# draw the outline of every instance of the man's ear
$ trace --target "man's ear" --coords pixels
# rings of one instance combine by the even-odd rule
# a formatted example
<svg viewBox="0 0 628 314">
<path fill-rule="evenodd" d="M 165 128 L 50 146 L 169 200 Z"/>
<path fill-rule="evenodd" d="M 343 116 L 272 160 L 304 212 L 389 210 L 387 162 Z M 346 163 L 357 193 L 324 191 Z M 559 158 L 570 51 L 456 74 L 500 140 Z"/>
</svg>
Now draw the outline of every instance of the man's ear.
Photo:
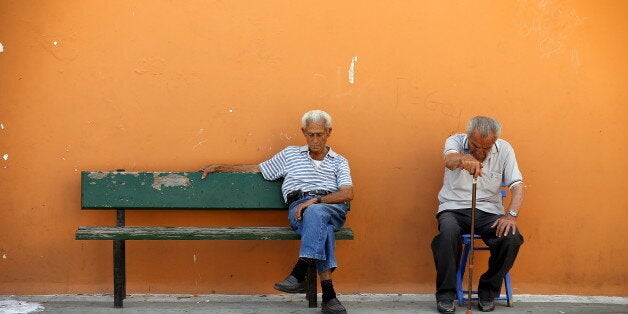
<svg viewBox="0 0 628 314">
<path fill-rule="evenodd" d="M 328 132 L 328 136 L 330 136 L 332 131 L 332 128 L 330 127 L 327 132 Z"/>
</svg>

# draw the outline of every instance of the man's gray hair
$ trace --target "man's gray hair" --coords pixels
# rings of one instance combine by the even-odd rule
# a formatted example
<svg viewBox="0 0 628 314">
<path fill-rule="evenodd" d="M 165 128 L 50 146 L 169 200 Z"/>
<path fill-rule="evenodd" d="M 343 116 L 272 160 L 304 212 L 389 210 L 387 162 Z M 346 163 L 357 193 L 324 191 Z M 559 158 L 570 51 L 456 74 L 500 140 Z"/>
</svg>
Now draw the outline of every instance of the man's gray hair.
<svg viewBox="0 0 628 314">
<path fill-rule="evenodd" d="M 483 116 L 476 116 L 470 120 L 467 126 L 466 130 L 468 135 L 471 135 L 474 131 L 478 131 L 482 138 L 487 138 L 493 135 L 497 138 L 499 138 L 501 131 L 501 127 L 500 123 L 496 120 L 492 118 Z"/>
<path fill-rule="evenodd" d="M 314 122 L 325 121 L 325 126 L 326 130 L 330 130 L 332 123 L 332 119 L 330 115 L 325 112 L 321 110 L 311 110 L 304 114 L 302 118 L 302 128 L 304 129 L 306 128 L 308 123 L 310 122 Z"/>
</svg>

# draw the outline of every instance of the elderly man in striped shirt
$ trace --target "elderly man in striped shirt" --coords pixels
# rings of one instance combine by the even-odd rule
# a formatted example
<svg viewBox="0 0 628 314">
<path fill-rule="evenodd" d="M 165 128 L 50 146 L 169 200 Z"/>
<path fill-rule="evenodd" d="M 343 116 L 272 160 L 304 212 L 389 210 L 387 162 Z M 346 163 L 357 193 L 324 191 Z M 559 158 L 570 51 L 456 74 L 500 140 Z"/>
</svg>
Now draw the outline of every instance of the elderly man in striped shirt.
<svg viewBox="0 0 628 314">
<path fill-rule="evenodd" d="M 306 291 L 305 277 L 309 263 L 314 263 L 321 278 L 321 285 L 323 294 L 322 309 L 324 313 L 346 313 L 346 309 L 336 297 L 332 282 L 332 272 L 337 266 L 334 250 L 335 246 L 334 232 L 340 229 L 345 222 L 348 209 L 347 202 L 353 199 L 352 179 L 347 159 L 332 150 L 326 143 L 332 131 L 332 119 L 325 111 L 313 110 L 303 114 L 301 130 L 306 140 L 308 146 L 289 146 L 268 160 L 256 165 L 209 165 L 202 168 L 202 178 L 213 172 L 261 172 L 265 179 L 270 180 L 284 178 L 282 189 L 284 199 L 289 206 L 289 219 L 291 226 L 301 237 L 301 245 L 299 257 L 290 275 L 284 280 L 275 284 L 275 289 L 289 293 L 301 293 Z"/>
</svg>

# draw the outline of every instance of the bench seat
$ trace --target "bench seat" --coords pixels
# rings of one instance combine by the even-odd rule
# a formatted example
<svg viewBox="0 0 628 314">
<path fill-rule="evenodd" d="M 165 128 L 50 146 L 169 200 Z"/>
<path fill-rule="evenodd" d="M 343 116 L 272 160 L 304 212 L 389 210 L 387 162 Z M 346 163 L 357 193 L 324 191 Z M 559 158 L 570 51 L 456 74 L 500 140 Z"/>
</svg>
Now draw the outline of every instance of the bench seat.
<svg viewBox="0 0 628 314">
<path fill-rule="evenodd" d="M 107 226 L 84 226 L 77 229 L 76 236 L 76 240 L 298 240 L 301 238 L 291 228 L 287 227 L 166 227 L 132 226 L 119 227 Z M 350 228 L 346 227 L 335 233 L 337 240 L 353 240 L 353 232 Z"/>
</svg>

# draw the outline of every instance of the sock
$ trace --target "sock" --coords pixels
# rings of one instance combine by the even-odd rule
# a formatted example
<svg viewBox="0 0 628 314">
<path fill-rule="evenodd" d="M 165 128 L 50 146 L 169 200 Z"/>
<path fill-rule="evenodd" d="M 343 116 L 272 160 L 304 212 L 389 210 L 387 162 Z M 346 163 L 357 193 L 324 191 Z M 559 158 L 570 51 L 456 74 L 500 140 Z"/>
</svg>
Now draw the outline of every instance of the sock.
<svg viewBox="0 0 628 314">
<path fill-rule="evenodd" d="M 305 279 L 310 262 L 303 258 L 299 258 L 291 273 L 291 275 L 295 277 L 298 281 L 299 282 L 301 282 Z"/>
<path fill-rule="evenodd" d="M 336 294 L 334 290 L 332 280 L 330 279 L 328 280 L 323 280 L 321 281 L 322 295 L 323 302 L 327 302 L 332 299 L 336 298 Z"/>
</svg>

